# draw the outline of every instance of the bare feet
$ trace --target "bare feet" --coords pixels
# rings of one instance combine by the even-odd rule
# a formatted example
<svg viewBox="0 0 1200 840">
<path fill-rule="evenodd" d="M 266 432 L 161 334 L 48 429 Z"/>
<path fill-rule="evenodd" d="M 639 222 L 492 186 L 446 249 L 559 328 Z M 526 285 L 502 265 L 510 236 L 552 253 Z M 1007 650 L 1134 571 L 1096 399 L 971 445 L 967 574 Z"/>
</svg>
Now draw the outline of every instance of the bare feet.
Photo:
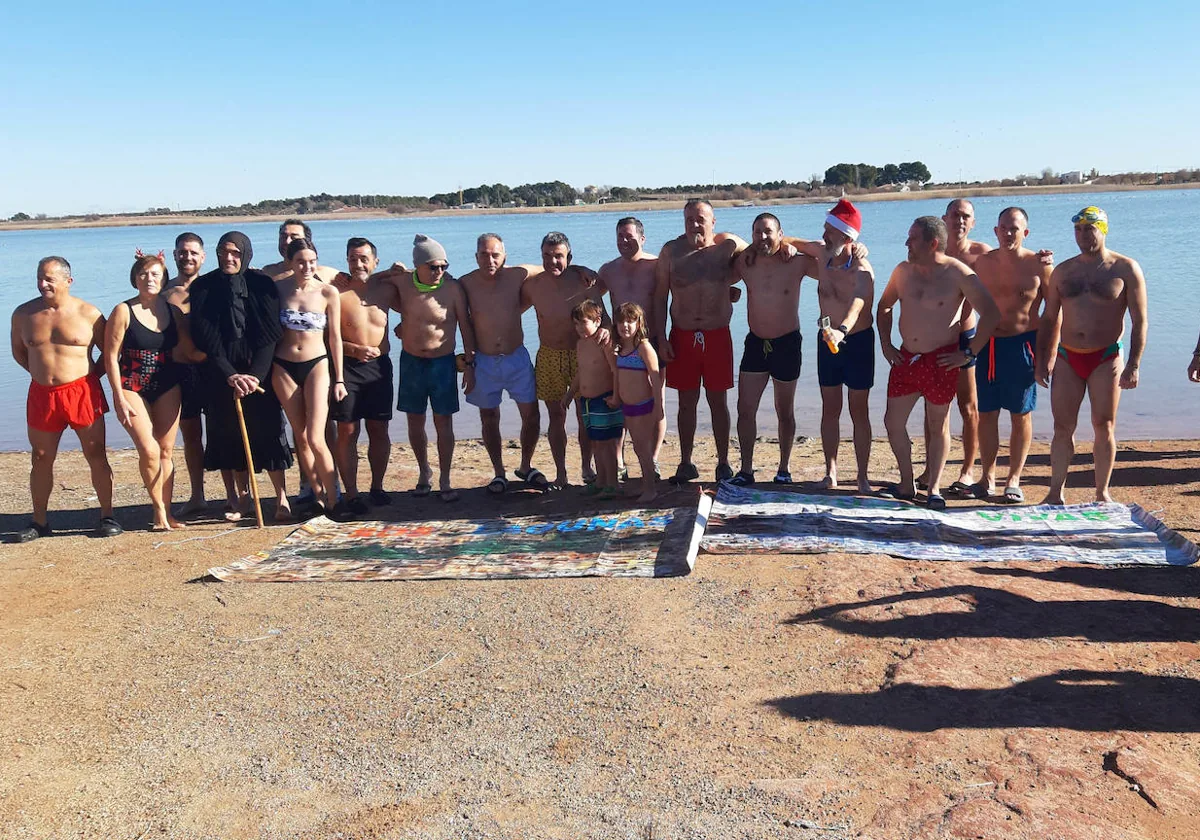
<svg viewBox="0 0 1200 840">
<path fill-rule="evenodd" d="M 833 490 L 837 488 L 837 483 L 836 472 L 832 471 L 821 480 L 819 486 L 821 490 Z"/>
<path fill-rule="evenodd" d="M 277 503 L 273 521 L 281 523 L 293 522 L 293 515 L 289 505 L 286 503 Z"/>
<path fill-rule="evenodd" d="M 1066 502 L 1062 494 L 1048 494 L 1040 503 L 1041 505 L 1054 506 L 1065 506 Z"/>
<path fill-rule="evenodd" d="M 652 488 L 643 492 L 636 500 L 640 503 L 648 503 L 654 501 L 657 497 L 656 489 Z"/>
<path fill-rule="evenodd" d="M 550 485 L 558 489 L 566 489 L 569 485 L 568 477 L 564 474 L 561 473 L 556 476 L 555 480 Z"/>
<path fill-rule="evenodd" d="M 1115 501 L 1108 490 L 1100 491 L 1098 489 L 1096 496 L 1096 501 L 1099 503 L 1114 503 Z"/>
<path fill-rule="evenodd" d="M 873 489 L 867 478 L 859 478 L 857 482 L 857 489 L 859 494 L 868 495 L 873 494 Z"/>
<path fill-rule="evenodd" d="M 168 515 L 167 519 L 167 523 L 172 530 L 184 529 L 187 527 L 184 523 L 180 521 L 174 516 Z"/>
</svg>

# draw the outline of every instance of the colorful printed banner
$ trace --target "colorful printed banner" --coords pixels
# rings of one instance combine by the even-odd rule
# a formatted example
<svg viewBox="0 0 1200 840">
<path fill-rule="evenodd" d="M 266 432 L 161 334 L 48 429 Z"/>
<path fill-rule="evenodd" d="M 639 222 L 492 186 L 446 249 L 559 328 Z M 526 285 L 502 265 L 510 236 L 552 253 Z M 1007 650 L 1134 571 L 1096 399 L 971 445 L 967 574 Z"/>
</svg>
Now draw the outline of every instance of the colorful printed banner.
<svg viewBox="0 0 1200 840">
<path fill-rule="evenodd" d="M 539 517 L 488 518 L 446 521 L 337 523 L 323 517 L 312 520 L 291 533 L 277 546 L 225 566 L 210 569 L 208 573 L 223 581 L 262 582 L 410 580 L 415 579 L 481 579 L 594 576 L 629 577 L 660 577 L 687 575 L 693 567 L 711 499 L 702 499 L 700 508 L 624 511 L 564 520 L 551 520 Z"/>
<path fill-rule="evenodd" d="M 1191 565 L 1198 560 L 1198 547 L 1137 505 L 1095 504 L 1055 507 L 1048 506 L 959 508 L 940 512 L 901 502 L 881 499 L 762 491 L 721 484 L 701 546 L 708 553 L 815 553 L 830 552 L 883 554 L 919 560 L 1012 561 L 1068 561 L 1109 565 Z"/>
</svg>

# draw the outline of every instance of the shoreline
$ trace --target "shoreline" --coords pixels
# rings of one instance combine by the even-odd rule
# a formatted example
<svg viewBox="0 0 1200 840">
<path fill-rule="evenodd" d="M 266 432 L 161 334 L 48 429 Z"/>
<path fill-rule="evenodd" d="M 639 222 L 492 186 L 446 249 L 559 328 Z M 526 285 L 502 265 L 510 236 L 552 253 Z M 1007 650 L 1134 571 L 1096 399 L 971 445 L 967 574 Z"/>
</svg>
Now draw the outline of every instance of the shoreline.
<svg viewBox="0 0 1200 840">
<path fill-rule="evenodd" d="M 303 215 L 305 221 L 404 219 L 475 216 L 613 212 L 622 213 L 682 209 L 686 199 L 671 199 L 544 207 L 490 208 L 463 210 L 446 209 L 405 213 L 391 213 L 385 210 L 349 209 L 341 211 Z M 857 203 L 1005 196 L 1015 196 L 1200 189 L 1199 182 L 1182 184 L 1128 185 L 1039 185 L 1023 187 L 948 187 L 906 192 L 886 191 L 847 196 Z M 166 226 L 279 222 L 296 214 L 210 216 L 193 213 L 181 213 L 164 216 L 134 216 L 106 215 L 93 220 L 83 218 L 31 220 L 19 222 L 0 221 L 0 232 L 30 230 L 71 230 L 93 228 Z M 715 208 L 827 204 L 837 200 L 837 196 L 814 196 L 781 199 L 745 200 L 711 199 Z"/>
</svg>

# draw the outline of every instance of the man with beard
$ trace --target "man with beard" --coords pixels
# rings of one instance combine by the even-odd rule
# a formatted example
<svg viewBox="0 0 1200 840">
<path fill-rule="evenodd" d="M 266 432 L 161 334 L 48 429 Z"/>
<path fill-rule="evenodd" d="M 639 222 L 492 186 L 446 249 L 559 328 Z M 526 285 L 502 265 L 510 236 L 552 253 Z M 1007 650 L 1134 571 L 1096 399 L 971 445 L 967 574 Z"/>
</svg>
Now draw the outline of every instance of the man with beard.
<svg viewBox="0 0 1200 840">
<path fill-rule="evenodd" d="M 180 511 L 180 516 L 184 517 L 202 512 L 207 508 L 204 486 L 204 442 L 202 413 L 204 401 L 204 393 L 200 367 L 205 355 L 197 351 L 194 359 L 176 359 L 180 364 L 181 402 L 180 431 L 183 438 L 185 462 L 189 477 L 191 495 Z M 167 301 L 185 316 L 185 324 L 191 308 L 190 297 L 191 286 L 200 273 L 205 261 L 204 243 L 200 236 L 190 231 L 176 237 L 173 255 L 178 272 L 166 290 Z M 231 471 L 222 471 L 228 495 L 237 494 L 230 484 L 234 479 Z"/>
<path fill-rule="evenodd" d="M 849 405 L 857 467 L 857 488 L 860 493 L 871 493 L 868 470 L 872 439 L 868 400 L 874 383 L 875 361 L 875 333 L 872 316 L 874 289 L 874 271 L 866 259 L 856 259 L 852 253 L 862 228 L 861 213 L 848 201 L 842 198 L 826 217 L 823 235 L 823 250 L 817 258 L 818 300 L 822 323 L 827 317 L 830 328 L 817 338 L 817 370 L 822 402 L 821 437 L 827 472 L 822 483 L 823 489 L 836 489 L 838 485 L 837 457 L 840 444 L 841 416 L 844 387 Z"/>
<path fill-rule="evenodd" d="M 264 266 L 261 270 L 277 281 L 284 279 L 292 275 L 291 269 L 287 267 L 286 254 L 288 245 L 293 241 L 302 238 L 310 242 L 314 242 L 310 226 L 298 219 L 288 219 L 280 225 L 278 233 L 278 251 L 281 258 L 279 262 Z M 318 265 L 316 273 L 321 282 L 332 283 L 339 273 L 336 269 L 330 267 Z"/>
</svg>

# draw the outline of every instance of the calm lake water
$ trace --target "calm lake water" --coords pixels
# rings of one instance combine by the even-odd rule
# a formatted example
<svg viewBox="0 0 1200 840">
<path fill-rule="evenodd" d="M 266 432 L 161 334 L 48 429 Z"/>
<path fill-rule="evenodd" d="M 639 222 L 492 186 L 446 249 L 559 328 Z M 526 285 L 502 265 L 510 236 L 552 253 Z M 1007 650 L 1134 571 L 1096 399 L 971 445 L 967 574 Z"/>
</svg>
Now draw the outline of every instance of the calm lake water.
<svg viewBox="0 0 1200 840">
<path fill-rule="evenodd" d="M 1186 381 L 1185 371 L 1200 328 L 1200 308 L 1195 297 L 1200 267 L 1186 220 L 1200 216 L 1200 191 L 1180 190 L 1024 197 L 1019 200 L 1031 217 L 1028 247 L 1053 249 L 1059 262 L 1076 253 L 1070 218 L 1081 207 L 1095 203 L 1109 212 L 1109 246 L 1140 261 L 1148 282 L 1150 310 L 1149 340 L 1139 388 L 1122 396 L 1117 435 L 1129 439 L 1200 437 L 1194 413 L 1200 408 L 1200 387 Z M 454 274 L 474 269 L 475 238 L 483 231 L 497 231 L 506 241 L 510 263 L 540 263 L 540 238 L 550 230 L 563 231 L 571 240 L 576 263 L 596 268 L 616 256 L 614 226 L 621 213 L 549 213 L 541 214 L 319 221 L 311 222 L 323 264 L 344 268 L 344 243 L 350 236 L 365 236 L 377 244 L 382 262 L 411 261 L 411 239 L 420 231 L 445 245 Z M 97 305 L 105 314 L 131 294 L 127 276 L 135 249 L 169 251 L 182 226 L 0 232 L 0 308 L 7 312 L 36 295 L 36 262 L 50 253 L 66 257 L 73 266 L 74 294 Z M 893 267 L 905 257 L 904 241 L 913 217 L 943 214 L 944 200 L 863 203 L 864 237 L 877 273 L 877 296 Z M 798 434 L 818 437 L 820 407 L 815 365 L 816 285 L 806 281 L 800 303 L 805 359 L 796 400 Z M 0 364 L 0 436 L 0 450 L 26 450 L 24 408 L 28 377 L 6 353 Z M 773 206 L 787 234 L 819 238 L 827 206 Z M 682 232 L 681 211 L 642 212 L 649 251 Z M 254 241 L 256 266 L 275 261 L 277 223 L 237 224 Z M 1018 199 L 990 197 L 974 201 L 979 221 L 972 237 L 995 245 L 992 229 L 999 211 Z M 763 207 L 718 209 L 716 227 L 749 238 L 752 220 Z M 887 366 L 878 350 L 877 383 L 870 400 L 876 436 L 882 436 Z M 1034 421 L 1035 436 L 1045 440 L 1052 432 L 1048 394 L 1042 390 Z M 459 437 L 479 436 L 478 413 L 465 403 L 455 422 Z M 230 226 L 203 225 L 190 227 L 205 239 L 209 255 L 206 270 L 215 267 L 214 243 Z M 732 328 L 737 360 L 747 331 L 744 302 L 736 305 Z M 769 393 L 759 414 L 759 434 L 774 435 L 776 427 Z M 109 446 L 128 447 L 132 442 L 109 414 Z M 531 311 L 525 317 L 526 344 L 533 353 L 537 345 L 536 321 Z M 516 407 L 506 403 L 502 413 L 507 434 L 516 434 Z M 404 420 L 397 416 L 392 425 L 393 440 L 405 440 Z M 1091 437 L 1085 414 L 1079 437 Z M 1180 236 L 1169 219 L 1185 220 Z M 63 447 L 77 446 L 73 435 L 66 434 Z M 843 436 L 850 434 L 849 418 L 843 417 Z M 668 403 L 669 427 L 673 427 L 673 407 Z M 707 424 L 707 409 L 701 408 L 701 424 Z M 919 435 L 920 422 L 915 418 L 911 429 Z"/>
</svg>

